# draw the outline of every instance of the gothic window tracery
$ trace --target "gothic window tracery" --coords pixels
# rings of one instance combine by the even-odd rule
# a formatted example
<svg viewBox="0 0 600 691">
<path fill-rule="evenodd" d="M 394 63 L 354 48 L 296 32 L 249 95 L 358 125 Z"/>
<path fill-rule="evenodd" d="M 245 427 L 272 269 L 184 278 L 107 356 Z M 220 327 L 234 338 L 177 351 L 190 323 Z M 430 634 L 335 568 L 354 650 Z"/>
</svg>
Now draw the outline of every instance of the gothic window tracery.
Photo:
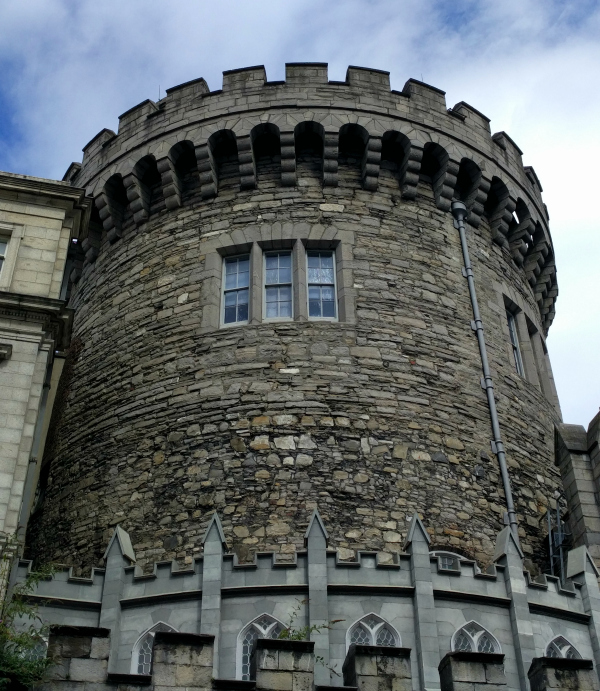
<svg viewBox="0 0 600 691">
<path fill-rule="evenodd" d="M 581 655 L 573 645 L 568 640 L 561 636 L 557 636 L 547 645 L 545 653 L 546 657 L 555 658 L 577 659 L 581 659 Z"/>
<path fill-rule="evenodd" d="M 374 645 L 392 647 L 401 645 L 400 635 L 391 625 L 382 618 L 374 613 L 370 613 L 353 624 L 349 629 L 347 635 L 347 649 L 351 644 L 364 645 Z"/>
<path fill-rule="evenodd" d="M 166 631 L 177 632 L 177 629 L 163 622 L 158 622 L 140 636 L 134 646 L 132 654 L 131 671 L 132 674 L 149 675 L 151 671 L 154 638 L 157 631 Z"/>
<path fill-rule="evenodd" d="M 259 638 L 266 638 L 277 639 L 285 627 L 276 619 L 270 615 L 264 613 L 248 624 L 240 633 L 238 637 L 238 677 L 244 680 L 251 680 L 251 658 L 255 642 Z"/>
<path fill-rule="evenodd" d="M 496 638 L 487 630 L 475 621 L 471 621 L 460 628 L 453 634 L 451 646 L 453 651 L 468 652 L 493 653 L 500 653 L 501 649 L 500 645 Z"/>
</svg>

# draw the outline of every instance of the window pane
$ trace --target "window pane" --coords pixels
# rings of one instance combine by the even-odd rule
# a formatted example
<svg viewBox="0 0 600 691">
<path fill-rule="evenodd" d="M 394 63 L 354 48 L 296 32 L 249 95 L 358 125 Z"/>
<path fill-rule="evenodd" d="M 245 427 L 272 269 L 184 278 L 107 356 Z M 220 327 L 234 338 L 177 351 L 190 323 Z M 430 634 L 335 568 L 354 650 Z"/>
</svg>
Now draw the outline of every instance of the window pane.
<svg viewBox="0 0 600 691">
<path fill-rule="evenodd" d="M 279 269 L 279 278 L 278 282 L 281 283 L 291 283 L 291 268 L 289 267 L 284 267 Z"/>
<path fill-rule="evenodd" d="M 308 256 L 308 267 L 311 268 L 319 268 L 320 266 L 320 259 L 318 254 L 313 253 L 309 253 Z"/>
<path fill-rule="evenodd" d="M 279 302 L 280 308 L 280 315 L 278 316 L 282 317 L 291 318 L 292 316 L 292 309 L 291 302 L 281 302 L 280 304 Z"/>
<path fill-rule="evenodd" d="M 326 301 L 324 300 L 322 304 L 323 317 L 333 318 L 336 316 L 335 311 L 335 303 L 332 301 Z"/>
<path fill-rule="evenodd" d="M 291 287 L 292 286 L 288 285 L 286 286 L 282 286 L 279 290 L 279 297 L 280 301 L 291 301 Z"/>
<path fill-rule="evenodd" d="M 238 305 L 238 317 L 237 321 L 239 322 L 248 320 L 248 304 L 246 303 L 244 304 Z"/>
<path fill-rule="evenodd" d="M 289 253 L 283 253 L 279 255 L 279 266 L 287 268 L 291 267 L 291 253 L 287 252 Z"/>
<path fill-rule="evenodd" d="M 239 258 L 238 261 L 238 273 L 248 273 L 249 271 L 249 257 L 245 257 L 243 258 Z"/>
<path fill-rule="evenodd" d="M 226 307 L 231 306 L 235 306 L 237 303 L 237 291 L 232 291 L 225 294 L 225 305 Z"/>
<path fill-rule="evenodd" d="M 455 643 L 454 647 L 456 651 L 472 652 L 472 645 L 470 640 L 465 634 L 461 632 L 455 639 Z"/>
<path fill-rule="evenodd" d="M 276 287 L 269 287 L 267 288 L 266 289 L 266 302 L 268 303 L 273 302 L 277 302 L 278 298 L 278 288 Z"/>
<path fill-rule="evenodd" d="M 3 257 L 4 257 L 6 253 L 7 244 L 8 243 L 0 239 L 0 256 Z"/>
<path fill-rule="evenodd" d="M 266 284 L 276 284 L 279 282 L 278 277 L 278 271 L 275 267 L 275 269 L 267 269 L 266 274 Z"/>
<path fill-rule="evenodd" d="M 351 643 L 366 645 L 368 645 L 371 643 L 370 638 L 366 631 L 363 627 L 359 625 L 354 630 L 351 635 Z"/>
<path fill-rule="evenodd" d="M 321 315 L 321 305 L 320 301 L 314 301 L 310 300 L 309 303 L 309 316 L 312 317 L 320 317 Z"/>
<path fill-rule="evenodd" d="M 225 288 L 226 290 L 235 289 L 237 286 L 237 274 L 235 273 L 229 273 L 231 274 L 226 274 L 225 283 Z"/>
<path fill-rule="evenodd" d="M 277 318 L 278 316 L 278 303 L 276 302 L 270 302 L 266 304 L 266 317 L 269 318 Z"/>
<path fill-rule="evenodd" d="M 486 634 L 482 634 L 478 642 L 478 652 L 485 653 L 493 653 L 495 648 L 492 641 Z"/>
<path fill-rule="evenodd" d="M 267 270 L 270 269 L 276 269 L 278 266 L 278 255 L 267 255 L 266 258 L 266 266 Z"/>
<path fill-rule="evenodd" d="M 329 253 L 325 254 L 321 254 L 320 258 L 321 260 L 321 267 L 326 268 L 333 268 L 333 253 Z"/>
<path fill-rule="evenodd" d="M 385 646 L 395 646 L 395 640 L 393 635 L 390 630 L 386 627 L 382 627 L 379 631 L 377 635 L 376 645 Z"/>
<path fill-rule="evenodd" d="M 227 323 L 232 323 L 236 322 L 236 307 L 234 306 L 232 307 L 227 307 L 225 308 L 224 319 L 224 323 L 229 324 Z"/>
</svg>

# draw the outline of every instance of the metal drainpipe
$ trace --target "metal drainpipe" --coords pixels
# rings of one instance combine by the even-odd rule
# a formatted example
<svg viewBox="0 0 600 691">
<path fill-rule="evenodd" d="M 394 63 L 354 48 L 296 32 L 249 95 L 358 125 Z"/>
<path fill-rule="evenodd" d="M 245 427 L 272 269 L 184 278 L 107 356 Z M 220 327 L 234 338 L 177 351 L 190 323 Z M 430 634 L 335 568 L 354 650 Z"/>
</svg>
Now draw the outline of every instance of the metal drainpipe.
<svg viewBox="0 0 600 691">
<path fill-rule="evenodd" d="M 468 214 L 465 204 L 459 201 L 453 201 L 451 207 L 452 214 L 454 219 L 454 227 L 458 228 L 464 261 L 463 276 L 467 278 L 474 319 L 472 327 L 476 333 L 478 342 L 483 374 L 482 386 L 486 391 L 493 435 L 492 448 L 497 457 L 500 469 L 506 501 L 508 520 L 511 529 L 518 543 L 518 528 L 512 493 L 506 460 L 506 456 L 501 436 L 499 422 L 494 395 L 494 389 L 488 361 L 483 325 L 479 310 L 472 267 L 468 248 L 464 221 Z"/>
</svg>

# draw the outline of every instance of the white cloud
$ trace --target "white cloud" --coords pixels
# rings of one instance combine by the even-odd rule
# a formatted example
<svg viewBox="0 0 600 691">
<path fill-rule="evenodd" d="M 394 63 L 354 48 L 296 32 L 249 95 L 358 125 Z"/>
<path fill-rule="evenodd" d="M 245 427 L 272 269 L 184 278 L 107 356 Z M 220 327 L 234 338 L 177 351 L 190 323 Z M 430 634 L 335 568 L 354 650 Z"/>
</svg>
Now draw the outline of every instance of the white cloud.
<svg viewBox="0 0 600 691">
<path fill-rule="evenodd" d="M 600 10 L 597 0 L 564 1 L 534 0 L 363 0 L 257 0 L 253 3 L 242 0 L 180 0 L 168 4 L 161 0 L 31 0 L 0 4 L 0 68 L 4 77 L 0 92 L 22 136 L 17 147 L 5 142 L 0 167 L 42 176 L 61 177 L 71 160 L 81 160 L 81 147 L 103 127 L 117 128 L 117 115 L 146 98 L 157 98 L 159 90 L 204 75 L 212 89 L 220 88 L 222 70 L 265 63 L 270 79 L 283 79 L 285 61 L 321 61 L 330 63 L 330 79 L 343 79 L 348 63 L 390 70 L 393 88 L 401 88 L 408 76 L 422 79 L 448 92 L 448 106 L 464 99 L 492 119 L 493 131 L 506 130 L 524 151 L 524 162 L 534 166 L 544 186 L 558 262 L 560 292 L 557 317 L 550 333 L 549 344 L 565 420 L 586 425 L 597 411 L 600 397 L 598 297 L 600 293 L 600 225 L 596 211 L 595 168 L 600 156 L 600 91 L 595 86 L 600 68 Z"/>
</svg>

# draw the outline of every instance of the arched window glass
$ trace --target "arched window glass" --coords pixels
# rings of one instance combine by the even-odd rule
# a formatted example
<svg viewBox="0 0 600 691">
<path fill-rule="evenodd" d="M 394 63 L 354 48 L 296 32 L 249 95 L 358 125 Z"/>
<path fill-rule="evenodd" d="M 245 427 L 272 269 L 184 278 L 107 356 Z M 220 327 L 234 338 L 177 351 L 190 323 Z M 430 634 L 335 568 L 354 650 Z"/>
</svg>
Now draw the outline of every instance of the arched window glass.
<svg viewBox="0 0 600 691">
<path fill-rule="evenodd" d="M 393 647 L 401 645 L 401 640 L 397 631 L 387 622 L 377 615 L 371 613 L 362 618 L 350 627 L 347 634 L 347 648 L 352 644 L 363 645 L 373 645 Z"/>
<path fill-rule="evenodd" d="M 139 637 L 133 649 L 131 667 L 131 674 L 149 675 L 151 671 L 154 636 L 157 631 L 171 631 L 176 633 L 177 629 L 163 622 L 158 622 Z"/>
<path fill-rule="evenodd" d="M 500 645 L 496 638 L 489 632 L 476 622 L 472 621 L 466 624 L 455 632 L 452 638 L 451 647 L 453 651 L 468 652 L 493 653 L 500 653 L 501 649 Z"/>
<path fill-rule="evenodd" d="M 558 636 L 549 643 L 546 649 L 546 657 L 556 658 L 577 659 L 581 659 L 581 655 L 573 645 L 568 640 L 561 636 Z"/>
<path fill-rule="evenodd" d="M 275 618 L 267 614 L 262 614 L 246 626 L 240 633 L 238 637 L 238 676 L 243 680 L 251 680 L 251 658 L 255 642 L 259 638 L 266 638 L 277 639 L 285 627 Z"/>
<path fill-rule="evenodd" d="M 435 550 L 430 552 L 430 556 L 437 557 L 439 566 L 442 570 L 449 570 L 460 571 L 460 565 L 462 558 L 460 555 L 446 550 Z"/>
</svg>

